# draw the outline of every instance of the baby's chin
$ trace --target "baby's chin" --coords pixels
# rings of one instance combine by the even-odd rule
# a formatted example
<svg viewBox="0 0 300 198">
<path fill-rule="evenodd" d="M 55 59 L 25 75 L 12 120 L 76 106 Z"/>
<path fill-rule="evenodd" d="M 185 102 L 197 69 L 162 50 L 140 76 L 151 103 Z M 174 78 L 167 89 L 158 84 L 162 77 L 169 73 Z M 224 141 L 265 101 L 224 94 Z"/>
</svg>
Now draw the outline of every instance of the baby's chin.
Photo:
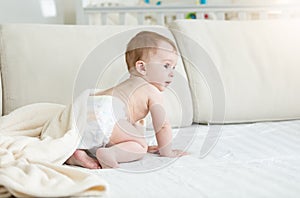
<svg viewBox="0 0 300 198">
<path fill-rule="evenodd" d="M 151 83 L 152 85 L 156 87 L 159 91 L 163 92 L 166 88 L 167 87 L 159 83 Z"/>
<path fill-rule="evenodd" d="M 164 90 L 165 92 L 166 87 L 162 86 L 158 87 L 159 91 L 163 92 Z"/>
</svg>

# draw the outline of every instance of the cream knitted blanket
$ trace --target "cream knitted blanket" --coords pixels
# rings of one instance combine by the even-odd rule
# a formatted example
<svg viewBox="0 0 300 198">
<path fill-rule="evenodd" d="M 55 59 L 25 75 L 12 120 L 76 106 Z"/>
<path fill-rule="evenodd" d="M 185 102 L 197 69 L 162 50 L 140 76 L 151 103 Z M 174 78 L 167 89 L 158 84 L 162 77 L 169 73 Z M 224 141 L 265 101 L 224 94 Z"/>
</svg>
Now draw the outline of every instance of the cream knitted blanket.
<svg viewBox="0 0 300 198">
<path fill-rule="evenodd" d="M 83 196 L 88 195 L 104 195 L 107 189 L 106 183 L 98 176 L 85 172 L 81 169 L 62 164 L 73 154 L 80 140 L 80 133 L 85 125 L 86 98 L 90 94 L 86 91 L 71 105 L 65 107 L 61 105 L 45 103 L 39 103 L 26 106 L 18 109 L 6 116 L 0 117 L 0 197 L 8 197 L 12 195 L 19 197 L 26 197 L 30 196 L 39 197 Z"/>
</svg>

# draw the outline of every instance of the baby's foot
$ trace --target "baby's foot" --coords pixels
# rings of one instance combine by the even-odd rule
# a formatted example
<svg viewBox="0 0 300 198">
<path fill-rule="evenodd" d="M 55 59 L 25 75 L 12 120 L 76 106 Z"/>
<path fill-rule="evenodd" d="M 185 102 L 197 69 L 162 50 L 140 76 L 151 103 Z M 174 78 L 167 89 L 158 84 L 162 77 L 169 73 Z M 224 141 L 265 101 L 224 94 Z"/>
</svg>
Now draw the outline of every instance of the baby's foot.
<svg viewBox="0 0 300 198">
<path fill-rule="evenodd" d="M 119 165 L 115 158 L 114 154 L 111 149 L 107 148 L 98 148 L 96 152 L 96 156 L 100 164 L 103 169 L 106 168 L 118 168 L 119 166 Z"/>
<path fill-rule="evenodd" d="M 86 168 L 93 169 L 97 169 L 101 168 L 98 161 L 89 156 L 88 155 L 84 150 L 76 150 L 73 154 L 66 162 L 66 164 L 73 165 L 81 166 Z"/>
</svg>

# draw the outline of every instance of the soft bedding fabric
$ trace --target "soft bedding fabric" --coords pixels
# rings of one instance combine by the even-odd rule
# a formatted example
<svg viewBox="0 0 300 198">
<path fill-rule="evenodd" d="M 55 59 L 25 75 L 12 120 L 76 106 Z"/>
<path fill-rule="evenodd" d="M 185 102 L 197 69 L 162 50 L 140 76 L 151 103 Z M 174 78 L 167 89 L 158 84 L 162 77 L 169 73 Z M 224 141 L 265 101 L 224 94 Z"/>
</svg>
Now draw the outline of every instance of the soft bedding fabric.
<svg viewBox="0 0 300 198">
<path fill-rule="evenodd" d="M 300 194 L 300 120 L 296 121 L 271 122 L 247 124 L 225 125 L 221 127 L 221 135 L 216 145 L 206 157 L 202 158 L 199 157 L 201 147 L 208 131 L 210 127 L 201 125 L 194 125 L 187 128 L 183 128 L 181 138 L 176 141 L 174 146 L 178 148 L 184 148 L 187 142 L 192 142 L 187 149 L 191 154 L 170 162 L 169 159 L 156 156 L 149 153 L 143 160 L 131 163 L 122 164 L 120 169 L 110 170 L 87 170 L 105 179 L 110 185 L 109 197 L 113 198 L 124 197 L 128 197 L 161 198 L 165 197 L 180 198 L 184 197 L 199 198 L 241 198 L 252 198 L 265 197 L 280 198 L 285 197 L 294 198 L 298 198 Z M 169 161 L 171 164 L 161 167 L 164 163 Z M 156 167 L 156 170 L 151 170 L 152 167 Z"/>
<path fill-rule="evenodd" d="M 9 197 L 11 194 L 18 197 L 58 197 L 75 195 L 76 196 L 83 196 L 90 195 L 101 196 L 105 194 L 107 186 L 104 180 L 95 175 L 87 173 L 63 164 L 75 150 L 80 140 L 80 133 L 85 127 L 86 101 L 90 91 L 86 91 L 71 105 L 65 107 L 61 105 L 39 103 L 23 107 L 0 119 L 0 197 Z"/>
</svg>

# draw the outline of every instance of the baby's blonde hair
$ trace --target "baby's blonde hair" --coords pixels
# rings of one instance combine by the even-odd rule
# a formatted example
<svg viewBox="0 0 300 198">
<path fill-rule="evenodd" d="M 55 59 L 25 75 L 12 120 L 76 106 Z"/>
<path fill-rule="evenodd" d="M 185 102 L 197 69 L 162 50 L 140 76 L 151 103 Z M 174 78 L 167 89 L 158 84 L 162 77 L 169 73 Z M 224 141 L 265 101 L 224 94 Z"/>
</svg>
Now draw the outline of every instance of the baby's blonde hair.
<svg viewBox="0 0 300 198">
<path fill-rule="evenodd" d="M 125 56 L 128 70 L 130 71 L 131 67 L 135 67 L 135 63 L 140 60 L 147 59 L 149 54 L 152 53 L 156 53 L 156 51 L 159 45 L 159 42 L 163 41 L 168 43 L 172 46 L 174 51 L 177 52 L 176 46 L 174 42 L 168 38 L 157 33 L 149 31 L 142 31 L 135 35 L 128 43 Z"/>
</svg>

